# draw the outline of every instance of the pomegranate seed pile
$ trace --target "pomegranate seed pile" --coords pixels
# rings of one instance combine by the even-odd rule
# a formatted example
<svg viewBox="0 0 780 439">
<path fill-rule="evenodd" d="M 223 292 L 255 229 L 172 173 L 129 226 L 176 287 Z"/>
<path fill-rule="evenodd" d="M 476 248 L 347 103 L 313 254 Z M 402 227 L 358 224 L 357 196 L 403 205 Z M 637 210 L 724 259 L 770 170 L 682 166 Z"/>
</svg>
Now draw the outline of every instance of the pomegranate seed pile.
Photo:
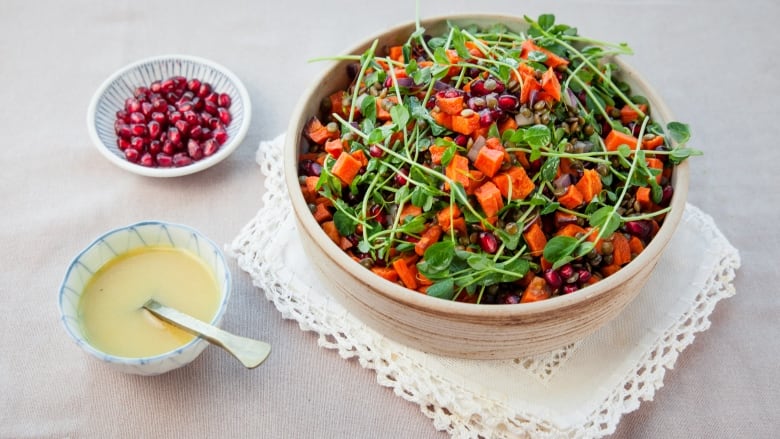
<svg viewBox="0 0 780 439">
<path fill-rule="evenodd" d="M 149 167 L 181 167 L 215 154 L 228 139 L 227 128 L 232 118 L 230 111 L 231 99 L 228 94 L 216 92 L 210 84 L 194 78 L 188 79 L 182 76 L 174 76 L 136 89 L 132 97 L 126 99 L 123 109 L 117 111 L 114 127 L 117 137 L 117 145 L 128 161 Z"/>
</svg>

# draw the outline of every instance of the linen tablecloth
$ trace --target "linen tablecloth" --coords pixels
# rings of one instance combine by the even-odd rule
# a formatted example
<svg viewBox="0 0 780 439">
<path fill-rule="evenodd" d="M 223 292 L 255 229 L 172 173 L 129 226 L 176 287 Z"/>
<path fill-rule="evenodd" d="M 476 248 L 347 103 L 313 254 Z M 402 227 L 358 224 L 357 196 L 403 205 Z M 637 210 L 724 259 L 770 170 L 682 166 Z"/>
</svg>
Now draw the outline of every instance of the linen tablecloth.
<svg viewBox="0 0 780 439">
<path fill-rule="evenodd" d="M 66 335 L 58 319 L 56 292 L 71 258 L 101 232 L 144 219 L 160 219 L 184 223 L 227 245 L 261 206 L 264 179 L 253 158 L 259 142 L 284 131 L 301 92 L 324 66 L 307 59 L 337 54 L 358 40 L 415 17 L 415 2 L 392 3 L 287 1 L 74 1 L 68 2 L 7 0 L 0 3 L 0 160 L 2 168 L 0 231 L 0 302 L 3 312 L 0 327 L 0 437 L 384 437 L 445 438 L 418 408 L 377 383 L 375 373 L 318 346 L 316 337 L 283 318 L 232 259 L 234 292 L 223 323 L 227 330 L 269 341 L 275 347 L 266 364 L 249 372 L 219 349 L 209 348 L 190 366 L 156 378 L 118 375 L 85 355 Z M 737 295 L 718 304 L 710 325 L 679 358 L 652 400 L 622 418 L 613 438 L 774 437 L 780 424 L 778 371 L 780 320 L 777 268 L 780 244 L 776 224 L 780 202 L 775 97 L 780 94 L 776 34 L 780 5 L 775 1 L 669 0 L 519 2 L 515 0 L 471 1 L 421 1 L 421 16 L 478 11 L 535 16 L 548 11 L 588 35 L 610 41 L 627 41 L 637 54 L 629 59 L 661 94 L 677 118 L 692 125 L 693 145 L 706 153 L 692 161 L 690 202 L 710 215 L 743 258 L 735 283 Z M 174 179 L 151 179 L 128 174 L 101 158 L 90 143 L 84 120 L 89 99 L 103 80 L 120 67 L 146 56 L 182 52 L 211 59 L 232 69 L 247 85 L 253 102 L 253 122 L 245 141 L 229 159 L 200 174 Z"/>
</svg>

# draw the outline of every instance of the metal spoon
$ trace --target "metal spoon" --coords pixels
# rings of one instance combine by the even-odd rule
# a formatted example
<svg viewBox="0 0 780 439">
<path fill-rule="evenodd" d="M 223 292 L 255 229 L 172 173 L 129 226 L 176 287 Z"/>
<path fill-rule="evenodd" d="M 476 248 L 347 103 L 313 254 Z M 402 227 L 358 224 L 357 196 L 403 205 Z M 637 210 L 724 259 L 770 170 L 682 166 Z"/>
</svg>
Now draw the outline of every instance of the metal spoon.
<svg viewBox="0 0 780 439">
<path fill-rule="evenodd" d="M 235 335 L 199 320 L 187 314 L 161 304 L 151 298 L 142 307 L 163 320 L 194 334 L 202 337 L 211 343 L 223 348 L 237 359 L 246 367 L 251 369 L 260 365 L 270 354 L 271 346 L 265 342 Z"/>
</svg>

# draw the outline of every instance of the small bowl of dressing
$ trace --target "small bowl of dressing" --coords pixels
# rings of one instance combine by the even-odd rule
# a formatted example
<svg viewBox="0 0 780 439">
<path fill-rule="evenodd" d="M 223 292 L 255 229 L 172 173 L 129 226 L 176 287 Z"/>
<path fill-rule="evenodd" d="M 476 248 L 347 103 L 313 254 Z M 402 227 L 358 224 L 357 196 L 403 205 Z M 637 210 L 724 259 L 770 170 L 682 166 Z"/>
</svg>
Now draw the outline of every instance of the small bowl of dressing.
<svg viewBox="0 0 780 439">
<path fill-rule="evenodd" d="M 204 350 L 208 342 L 155 317 L 142 307 L 150 298 L 216 326 L 221 322 L 231 291 L 231 276 L 223 253 L 216 244 L 196 230 L 184 225 L 158 221 L 145 221 L 112 230 L 97 238 L 74 258 L 67 270 L 59 291 L 59 307 L 62 323 L 73 340 L 90 355 L 120 371 L 140 375 L 158 375 L 189 364 Z"/>
</svg>

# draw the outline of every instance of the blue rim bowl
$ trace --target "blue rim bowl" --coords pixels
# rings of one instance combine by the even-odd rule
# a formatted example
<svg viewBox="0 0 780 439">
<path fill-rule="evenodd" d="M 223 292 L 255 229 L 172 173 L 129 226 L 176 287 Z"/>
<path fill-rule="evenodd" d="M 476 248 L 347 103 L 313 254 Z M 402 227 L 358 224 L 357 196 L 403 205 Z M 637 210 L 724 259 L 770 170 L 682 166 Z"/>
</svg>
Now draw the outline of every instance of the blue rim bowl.
<svg viewBox="0 0 780 439">
<path fill-rule="evenodd" d="M 211 322 L 212 325 L 219 325 L 225 312 L 231 292 L 231 275 L 223 253 L 215 243 L 193 228 L 184 225 L 159 221 L 144 221 L 111 230 L 97 238 L 74 258 L 68 268 L 59 290 L 59 303 L 60 319 L 68 335 L 86 352 L 95 358 L 122 372 L 140 375 L 158 375 L 186 365 L 193 361 L 208 345 L 207 341 L 199 337 L 178 348 L 162 354 L 148 357 L 122 357 L 108 354 L 93 346 L 85 336 L 81 328 L 78 307 L 80 298 L 85 286 L 97 270 L 110 260 L 128 251 L 140 248 L 154 246 L 168 246 L 188 251 L 204 262 L 213 272 L 220 287 L 221 299 L 218 310 Z"/>
</svg>

